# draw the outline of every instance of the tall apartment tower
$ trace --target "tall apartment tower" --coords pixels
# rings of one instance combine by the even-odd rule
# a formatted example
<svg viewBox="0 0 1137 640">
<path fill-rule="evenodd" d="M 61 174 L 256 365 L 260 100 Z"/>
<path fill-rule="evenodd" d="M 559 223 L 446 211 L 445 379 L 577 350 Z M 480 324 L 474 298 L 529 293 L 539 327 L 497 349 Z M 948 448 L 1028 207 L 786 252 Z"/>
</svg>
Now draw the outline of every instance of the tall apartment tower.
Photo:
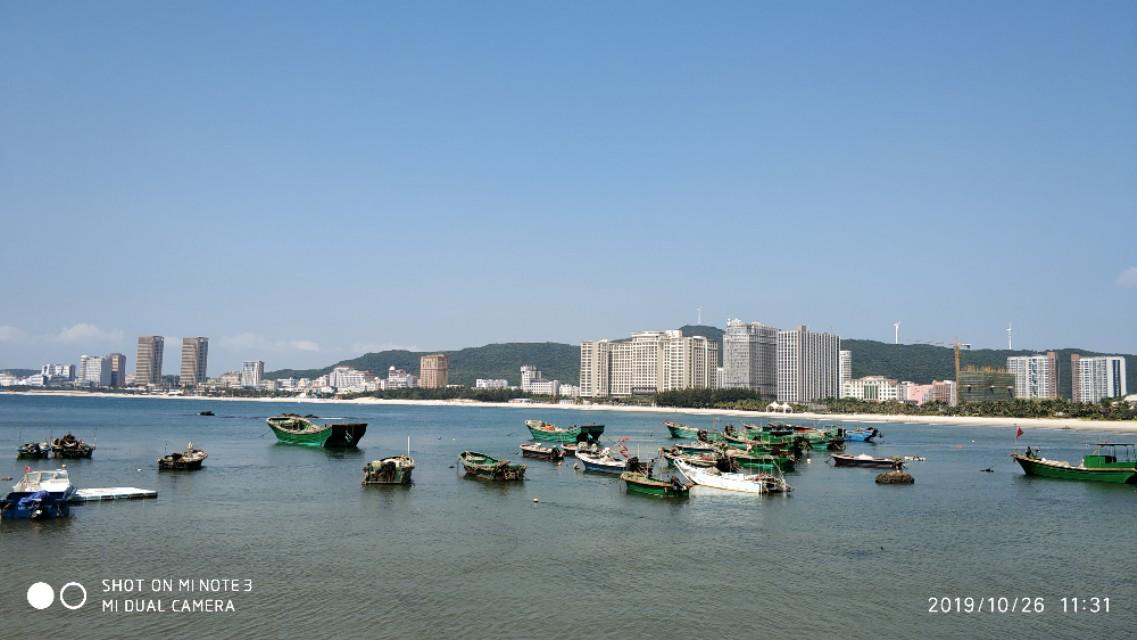
<svg viewBox="0 0 1137 640">
<path fill-rule="evenodd" d="M 727 326 L 723 336 L 722 381 L 723 388 L 756 390 L 766 397 L 774 397 L 776 393 L 777 349 L 777 329 L 758 322 L 745 323 L 737 319 L 727 320 Z"/>
<path fill-rule="evenodd" d="M 806 402 L 839 397 L 839 363 L 840 337 L 827 333 L 810 332 L 804 324 L 795 329 L 779 331 L 777 335 L 777 355 L 778 361 L 777 384 L 777 400 L 781 402 Z"/>
<path fill-rule="evenodd" d="M 243 361 L 240 379 L 241 386 L 246 387 L 259 387 L 263 379 L 264 367 L 264 361 Z"/>
<path fill-rule="evenodd" d="M 694 336 L 684 337 L 679 330 L 665 332 L 665 339 L 662 344 L 661 375 L 657 388 L 661 391 L 688 389 L 712 389 L 715 385 L 715 374 L 718 367 L 719 345 L 702 336 Z"/>
<path fill-rule="evenodd" d="M 428 355 L 420 357 L 420 367 L 419 386 L 422 388 L 439 389 L 447 387 L 448 381 L 448 359 L 446 354 L 436 354 Z"/>
<path fill-rule="evenodd" d="M 151 385 L 160 385 L 162 381 L 162 370 L 164 347 L 164 338 L 160 336 L 139 336 L 136 357 L 136 365 L 135 384 L 144 386 Z"/>
<path fill-rule="evenodd" d="M 208 337 L 184 337 L 182 341 L 180 377 L 180 386 L 192 386 L 206 382 L 208 342 Z"/>
<path fill-rule="evenodd" d="M 849 350 L 841 350 L 839 353 L 839 363 L 838 367 L 839 375 L 839 384 L 838 389 L 840 398 L 843 394 L 845 384 L 852 381 L 852 352 Z"/>
<path fill-rule="evenodd" d="M 126 385 L 126 358 L 124 354 L 118 353 L 111 353 L 106 356 L 110 363 L 111 371 L 111 375 L 110 386 L 115 387 L 121 387 Z"/>
<path fill-rule="evenodd" d="M 1045 355 L 1021 356 L 1007 357 L 1007 370 L 1014 375 L 1015 397 L 1022 399 L 1056 399 L 1058 395 L 1058 380 L 1059 372 L 1056 352 L 1049 352 Z"/>
<path fill-rule="evenodd" d="M 612 343 L 607 340 L 583 341 L 581 347 L 580 378 L 580 396 L 586 398 L 603 398 L 610 396 L 611 358 L 611 351 Z"/>
<path fill-rule="evenodd" d="M 90 385 L 96 387 L 106 387 L 111 385 L 111 363 L 109 359 L 104 357 L 89 356 L 84 354 L 80 357 L 80 362 L 77 381 L 81 384 Z"/>
<path fill-rule="evenodd" d="M 1126 361 L 1123 356 L 1082 357 L 1077 354 L 1071 354 L 1072 400 L 1080 402 L 1097 402 L 1105 398 L 1118 398 L 1127 396 Z"/>
</svg>

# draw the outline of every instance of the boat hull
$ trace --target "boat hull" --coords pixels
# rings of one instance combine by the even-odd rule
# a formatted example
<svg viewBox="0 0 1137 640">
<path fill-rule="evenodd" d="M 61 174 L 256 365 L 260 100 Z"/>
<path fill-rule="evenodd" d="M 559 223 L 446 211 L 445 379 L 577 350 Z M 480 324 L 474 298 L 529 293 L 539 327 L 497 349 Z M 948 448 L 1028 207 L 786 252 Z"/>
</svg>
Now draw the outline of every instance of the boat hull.
<svg viewBox="0 0 1137 640">
<path fill-rule="evenodd" d="M 584 425 L 565 428 L 559 428 L 539 420 L 530 420 L 525 423 L 533 440 L 543 442 L 572 443 L 585 441 L 594 442 L 599 439 L 604 430 L 604 425 Z"/>
<path fill-rule="evenodd" d="M 1097 468 L 1075 467 L 1065 463 L 1040 459 L 1012 453 L 1013 458 L 1018 462 L 1028 476 L 1067 480 L 1085 481 L 1116 484 L 1137 484 L 1137 468 Z"/>
<path fill-rule="evenodd" d="M 867 457 L 869 458 L 862 458 L 855 456 L 835 454 L 830 456 L 835 466 L 848 467 L 879 468 L 884 468 L 888 469 L 893 468 L 897 465 L 897 461 L 890 459 Z"/>
<path fill-rule="evenodd" d="M 325 425 L 321 428 L 308 432 L 294 432 L 271 423 L 269 425 L 279 442 L 283 444 L 329 448 L 355 448 L 366 432 L 367 424 L 351 424 Z"/>
<path fill-rule="evenodd" d="M 479 479 L 501 481 L 517 481 L 524 480 L 526 465 L 512 463 L 507 460 L 498 460 L 487 455 L 469 451 L 465 451 L 458 457 L 467 476 Z"/>
<path fill-rule="evenodd" d="M 625 482 L 627 492 L 657 497 L 672 498 L 685 498 L 689 496 L 689 488 L 681 484 L 655 480 L 642 474 L 626 472 L 620 475 Z"/>
</svg>

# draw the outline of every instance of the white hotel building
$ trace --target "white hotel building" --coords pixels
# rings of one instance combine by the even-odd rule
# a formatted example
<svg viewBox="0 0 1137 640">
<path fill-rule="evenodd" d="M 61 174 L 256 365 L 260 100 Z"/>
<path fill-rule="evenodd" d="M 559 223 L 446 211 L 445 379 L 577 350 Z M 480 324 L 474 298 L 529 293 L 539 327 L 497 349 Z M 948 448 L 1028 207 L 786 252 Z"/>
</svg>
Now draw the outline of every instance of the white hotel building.
<svg viewBox="0 0 1137 640">
<path fill-rule="evenodd" d="M 81 355 L 77 379 L 78 384 L 100 387 L 106 387 L 111 385 L 111 363 L 109 358 Z"/>
<path fill-rule="evenodd" d="M 757 391 L 764 396 L 771 398 L 775 396 L 777 383 L 777 329 L 759 322 L 743 323 L 740 319 L 727 320 L 727 326 L 723 336 L 723 361 L 721 387 L 732 389 L 747 389 Z"/>
<path fill-rule="evenodd" d="M 805 325 L 800 325 L 796 329 L 779 331 L 777 335 L 777 401 L 782 402 L 806 402 L 839 397 L 839 363 L 840 337 L 831 334 L 808 331 Z"/>
<path fill-rule="evenodd" d="M 1007 370 L 1014 375 L 1015 383 L 1015 397 L 1023 399 L 1056 399 L 1058 395 L 1058 366 L 1055 352 L 1049 352 L 1045 355 L 1021 356 L 1007 357 Z"/>
<path fill-rule="evenodd" d="M 647 395 L 670 390 L 694 388 L 713 388 L 719 360 L 719 345 L 701 336 L 684 337 L 679 330 L 635 332 L 629 339 L 612 341 L 606 340 L 586 341 L 581 344 L 581 370 L 580 397 L 594 398 Z"/>
</svg>

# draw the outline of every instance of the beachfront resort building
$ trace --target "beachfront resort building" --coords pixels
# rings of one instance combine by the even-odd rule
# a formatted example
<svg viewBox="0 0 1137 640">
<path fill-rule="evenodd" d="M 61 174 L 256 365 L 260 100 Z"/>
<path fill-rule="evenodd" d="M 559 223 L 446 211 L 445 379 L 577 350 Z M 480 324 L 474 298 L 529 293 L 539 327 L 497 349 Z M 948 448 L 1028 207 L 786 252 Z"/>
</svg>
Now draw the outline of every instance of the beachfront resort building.
<svg viewBox="0 0 1137 640">
<path fill-rule="evenodd" d="M 903 402 L 908 400 L 907 384 L 884 376 L 866 376 L 861 378 L 848 381 L 842 385 L 841 397 L 876 402 L 893 402 L 898 401 Z"/>
<path fill-rule="evenodd" d="M 778 331 L 777 336 L 777 401 L 782 402 L 808 402 L 839 397 L 839 362 L 840 338 L 833 334 L 809 331 L 804 324 L 794 329 Z"/>
<path fill-rule="evenodd" d="M 109 358 L 85 355 L 81 356 L 78 372 L 77 383 L 81 385 L 99 387 L 107 387 L 111 385 L 111 363 Z"/>
<path fill-rule="evenodd" d="M 1110 356 L 1082 357 L 1078 354 L 1071 354 L 1072 400 L 1079 402 L 1097 402 L 1106 398 L 1122 398 L 1127 395 L 1126 362 L 1124 356 Z"/>
<path fill-rule="evenodd" d="M 76 366 L 69 364 L 49 364 L 41 366 L 41 374 L 48 383 L 65 383 L 74 381 L 76 377 Z"/>
<path fill-rule="evenodd" d="M 556 380 L 550 380 L 544 379 L 540 370 L 533 366 L 525 365 L 520 368 L 521 382 L 521 390 L 524 392 L 539 395 L 546 395 L 555 396 L 559 394 L 560 381 Z"/>
<path fill-rule="evenodd" d="M 264 374 L 264 361 L 243 361 L 240 377 L 240 383 L 242 387 L 259 387 L 262 382 Z"/>
<path fill-rule="evenodd" d="M 683 336 L 680 330 L 635 332 L 628 339 L 587 341 L 581 344 L 581 370 L 580 397 L 595 398 L 646 395 L 672 390 L 698 388 L 713 388 L 719 361 L 719 345 L 702 336 Z"/>
<path fill-rule="evenodd" d="M 110 386 L 115 387 L 122 387 L 127 385 L 127 360 L 125 355 L 120 353 L 111 353 L 106 356 L 110 363 L 111 369 L 111 377 Z"/>
<path fill-rule="evenodd" d="M 389 366 L 387 378 L 382 381 L 381 388 L 384 390 L 388 390 L 414 388 L 418 386 L 419 378 L 403 369 L 399 369 L 394 366 Z"/>
<path fill-rule="evenodd" d="M 840 350 L 838 358 L 839 391 L 843 398 L 843 393 L 844 385 L 852 380 L 852 352 L 849 350 Z"/>
<path fill-rule="evenodd" d="M 153 386 L 162 384 L 162 369 L 164 349 L 164 338 L 160 336 L 139 336 L 136 355 L 136 370 L 134 384 L 142 386 Z"/>
<path fill-rule="evenodd" d="M 726 330 L 723 335 L 723 347 L 721 388 L 736 389 L 747 389 L 757 391 L 763 396 L 773 398 L 776 392 L 777 338 L 777 329 L 759 322 L 745 323 L 737 319 L 727 320 Z"/>
<path fill-rule="evenodd" d="M 208 337 L 183 337 L 182 342 L 179 382 L 182 387 L 193 386 L 205 383 L 206 379 L 208 347 Z"/>
<path fill-rule="evenodd" d="M 446 388 L 448 383 L 448 359 L 446 354 L 438 353 L 420 357 L 419 387 L 429 389 L 439 389 Z"/>
<path fill-rule="evenodd" d="M 1007 357 L 1007 369 L 1014 377 L 1015 397 L 1022 399 L 1056 399 L 1058 395 L 1058 367 L 1056 353 L 1052 351 L 1044 355 L 1020 356 Z"/>
</svg>

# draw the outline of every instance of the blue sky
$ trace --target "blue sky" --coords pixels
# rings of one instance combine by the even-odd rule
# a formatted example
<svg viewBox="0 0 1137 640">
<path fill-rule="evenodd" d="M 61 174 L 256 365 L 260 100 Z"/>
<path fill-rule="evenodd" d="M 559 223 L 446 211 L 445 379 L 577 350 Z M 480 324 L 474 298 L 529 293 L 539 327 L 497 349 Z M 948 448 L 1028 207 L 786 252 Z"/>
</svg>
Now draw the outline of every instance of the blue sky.
<svg viewBox="0 0 1137 640">
<path fill-rule="evenodd" d="M 1008 320 L 1022 348 L 1075 347 L 1137 353 L 1137 4 L 1130 2 L 775 2 L 183 3 L 35 3 L 0 1 L 0 368 L 77 360 L 80 353 L 126 352 L 133 365 L 135 335 L 210 335 L 212 374 L 261 357 L 270 369 L 321 365 L 379 348 L 447 349 L 503 341 L 577 341 L 692 323 L 699 305 L 705 321 L 721 325 L 728 316 L 788 327 L 801 323 L 850 337 L 890 340 L 897 319 L 905 341 L 967 341 L 981 347 L 1003 345 Z"/>
</svg>

